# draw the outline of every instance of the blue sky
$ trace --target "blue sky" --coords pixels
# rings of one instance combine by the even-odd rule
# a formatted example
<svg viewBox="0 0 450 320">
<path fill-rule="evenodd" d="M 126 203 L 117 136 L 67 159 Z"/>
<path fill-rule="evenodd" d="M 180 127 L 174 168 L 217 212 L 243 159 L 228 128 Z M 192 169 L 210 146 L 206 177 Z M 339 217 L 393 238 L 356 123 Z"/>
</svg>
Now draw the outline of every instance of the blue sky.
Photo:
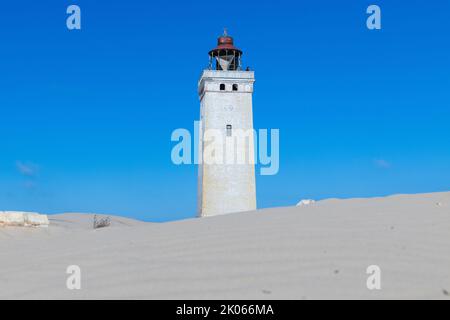
<svg viewBox="0 0 450 320">
<path fill-rule="evenodd" d="M 449 1 L 322 1 L 239 1 L 227 7 L 226 2 L 208 1 L 37 1 L 3 2 L 0 12 L 0 210 L 25 210 L 53 213 L 72 211 L 117 214 L 150 221 L 162 221 L 194 217 L 196 208 L 196 166 L 173 166 L 170 156 L 172 131 L 177 128 L 193 129 L 193 121 L 199 118 L 197 81 L 208 60 L 207 54 L 225 26 L 244 53 L 244 65 L 255 69 L 254 128 L 280 128 L 280 173 L 274 176 L 257 176 L 258 207 L 295 205 L 301 198 L 354 197 L 380 196 L 389 194 L 446 191 L 450 189 L 450 80 Z M 80 5 L 82 12 L 82 31 L 69 31 L 66 27 L 66 8 L 71 4 Z M 366 8 L 371 4 L 380 5 L 382 12 L 382 31 L 371 31 L 366 28 Z"/>
</svg>

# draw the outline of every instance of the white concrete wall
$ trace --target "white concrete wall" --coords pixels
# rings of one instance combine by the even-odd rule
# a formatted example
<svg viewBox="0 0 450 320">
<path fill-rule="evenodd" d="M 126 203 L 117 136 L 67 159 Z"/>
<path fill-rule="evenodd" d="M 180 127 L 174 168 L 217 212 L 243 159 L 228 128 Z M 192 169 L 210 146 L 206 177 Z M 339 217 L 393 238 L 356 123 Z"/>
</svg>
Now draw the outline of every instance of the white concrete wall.
<svg viewBox="0 0 450 320">
<path fill-rule="evenodd" d="M 245 155 L 248 164 L 207 164 L 199 165 L 199 193 L 198 198 L 199 204 L 198 208 L 200 216 L 204 217 L 228 213 L 255 210 L 256 206 L 255 165 L 250 163 L 254 163 L 253 144 L 253 126 L 252 99 L 254 79 L 254 73 L 247 71 L 225 71 L 205 70 L 199 82 L 199 94 L 201 101 L 201 122 L 203 126 L 203 133 L 200 137 L 200 142 L 203 146 L 203 156 L 205 152 L 203 137 L 205 131 L 211 129 L 219 129 L 226 138 L 226 126 L 231 124 L 233 137 L 238 130 L 251 130 L 247 145 L 237 145 L 236 154 Z M 232 91 L 232 84 L 238 84 L 238 91 Z M 220 84 L 225 84 L 226 91 L 220 91 Z"/>
</svg>

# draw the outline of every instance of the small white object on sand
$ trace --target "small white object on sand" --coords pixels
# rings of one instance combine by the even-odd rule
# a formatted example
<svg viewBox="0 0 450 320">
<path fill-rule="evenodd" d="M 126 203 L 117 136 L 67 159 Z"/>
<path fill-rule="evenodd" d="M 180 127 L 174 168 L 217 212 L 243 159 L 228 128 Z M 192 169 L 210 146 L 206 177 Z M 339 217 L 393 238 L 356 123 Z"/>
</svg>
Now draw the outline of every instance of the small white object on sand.
<svg viewBox="0 0 450 320">
<path fill-rule="evenodd" d="M 4 211 L 0 211 L 0 226 L 12 226 L 35 227 L 48 227 L 49 221 L 46 215 L 42 215 L 37 213 L 27 212 Z"/>
<path fill-rule="evenodd" d="M 304 199 L 300 201 L 296 206 L 306 206 L 311 205 L 315 203 L 315 200 L 309 199 Z"/>
</svg>

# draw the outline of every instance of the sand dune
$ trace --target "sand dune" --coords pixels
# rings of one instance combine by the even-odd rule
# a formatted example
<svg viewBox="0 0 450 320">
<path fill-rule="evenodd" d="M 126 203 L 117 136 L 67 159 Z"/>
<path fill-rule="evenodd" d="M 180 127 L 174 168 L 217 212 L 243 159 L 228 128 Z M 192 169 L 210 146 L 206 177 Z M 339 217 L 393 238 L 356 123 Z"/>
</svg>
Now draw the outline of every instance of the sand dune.
<svg viewBox="0 0 450 320">
<path fill-rule="evenodd" d="M 418 195 L 404 195 L 382 198 L 320 201 L 308 206 L 269 209 L 201 219 L 193 219 L 161 224 L 146 223 L 113 216 L 111 228 L 92 230 L 92 215 L 68 214 L 49 216 L 50 228 L 0 228 L 0 298 L 75 299 L 91 298 L 164 299 L 383 299 L 403 298 L 449 299 L 450 285 L 450 192 Z M 82 271 L 82 290 L 71 290 L 66 289 L 66 268 L 70 265 L 79 265 Z M 368 265 L 378 265 L 381 269 L 382 290 L 369 291 L 366 286 Z"/>
</svg>

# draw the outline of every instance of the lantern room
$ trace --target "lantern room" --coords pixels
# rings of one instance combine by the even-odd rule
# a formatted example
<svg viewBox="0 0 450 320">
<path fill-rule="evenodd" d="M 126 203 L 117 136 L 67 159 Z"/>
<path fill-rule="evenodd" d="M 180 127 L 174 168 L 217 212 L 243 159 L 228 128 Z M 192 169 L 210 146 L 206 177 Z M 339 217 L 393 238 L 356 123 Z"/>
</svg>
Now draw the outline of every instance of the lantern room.
<svg viewBox="0 0 450 320">
<path fill-rule="evenodd" d="M 210 51 L 209 54 L 210 61 L 209 66 L 210 71 L 215 68 L 215 70 L 226 71 L 232 71 L 241 70 L 241 61 L 242 51 L 234 46 L 234 42 L 232 37 L 227 34 L 226 28 L 223 35 L 218 38 L 218 42 L 217 47 Z"/>
</svg>

